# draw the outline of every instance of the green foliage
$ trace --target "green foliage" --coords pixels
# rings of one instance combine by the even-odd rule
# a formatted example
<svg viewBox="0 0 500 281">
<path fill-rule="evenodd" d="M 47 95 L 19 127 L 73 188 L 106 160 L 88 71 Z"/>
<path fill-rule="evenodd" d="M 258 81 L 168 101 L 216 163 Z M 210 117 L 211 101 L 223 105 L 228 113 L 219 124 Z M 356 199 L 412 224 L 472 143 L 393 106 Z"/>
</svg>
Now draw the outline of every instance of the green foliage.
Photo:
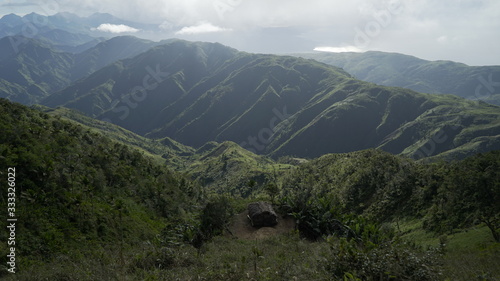
<svg viewBox="0 0 500 281">
<path fill-rule="evenodd" d="M 184 211 L 192 209 L 199 198 L 199 187 L 177 174 L 172 172 L 135 150 L 71 123 L 2 99 L 0 103 L 0 128 L 3 132 L 0 136 L 0 173 L 5 179 L 8 167 L 15 167 L 16 171 L 17 216 L 19 220 L 17 228 L 18 250 L 21 254 L 20 267 L 28 266 L 33 261 L 51 262 L 57 255 L 64 255 L 71 259 L 86 248 L 101 249 L 111 247 L 117 250 L 123 259 L 128 247 L 136 243 L 153 239 L 168 220 L 181 216 Z M 6 188 L 0 191 L 1 198 L 6 198 Z M 0 207 L 6 210 L 6 200 L 1 200 Z M 6 232 L 1 232 L 0 237 L 5 238 Z"/>
<path fill-rule="evenodd" d="M 76 123 L 93 132 L 97 132 L 115 141 L 136 149 L 140 152 L 155 159 L 159 163 L 164 163 L 170 168 L 186 175 L 204 186 L 203 193 L 229 193 L 233 196 L 247 198 L 257 195 L 263 188 L 267 187 L 272 177 L 274 184 L 279 175 L 293 166 L 288 164 L 276 164 L 272 159 L 254 154 L 231 142 L 218 143 L 214 142 L 209 143 L 197 150 L 191 147 L 183 145 L 167 137 L 160 140 L 155 140 L 143 137 L 110 123 L 96 120 L 70 109 L 64 108 L 50 109 L 43 106 L 34 106 L 52 116 L 64 118 Z"/>
<path fill-rule="evenodd" d="M 418 162 L 376 150 L 326 156 L 310 161 L 294 161 L 298 166 L 279 164 L 243 150 L 233 143 L 216 144 L 178 159 L 190 159 L 202 171 L 204 162 L 217 166 L 207 170 L 214 172 L 225 167 L 229 179 L 228 186 L 237 183 L 255 192 L 267 192 L 270 197 L 275 196 L 281 210 L 296 218 L 298 231 L 305 240 L 294 234 L 257 241 L 239 240 L 222 236 L 232 214 L 243 211 L 251 199 L 239 199 L 240 195 L 223 194 L 205 198 L 207 193 L 183 176 L 166 168 L 137 150 L 143 139 L 110 128 L 114 135 L 127 136 L 129 142 L 138 141 L 135 148 L 118 143 L 88 128 L 0 99 L 0 171 L 5 177 L 6 167 L 16 167 L 19 202 L 19 243 L 21 274 L 18 280 L 123 280 L 127 279 L 150 280 L 202 279 L 209 280 L 241 280 L 253 278 L 259 280 L 311 280 L 438 280 L 440 260 L 445 262 L 446 276 L 457 276 L 451 273 L 463 257 L 480 258 L 482 266 L 474 265 L 479 271 L 464 268 L 463 276 L 493 278 L 497 272 L 491 264 L 499 254 L 493 244 L 482 242 L 484 256 L 453 250 L 457 243 L 476 246 L 477 236 L 471 234 L 462 242 L 449 235 L 440 240 L 447 247 L 444 258 L 442 249 L 425 251 L 399 238 L 398 234 L 412 231 L 405 228 L 404 218 L 424 222 L 426 229 L 449 233 L 459 228 L 475 225 L 493 225 L 498 215 L 499 152 L 488 153 L 452 163 L 441 162 L 430 164 Z M 242 170 L 252 169 L 262 177 L 245 176 Z M 483 226 L 481 234 L 486 242 L 487 228 Z M 7 232 L 0 232 L 0 240 L 5 240 Z M 6 252 L 6 244 L 0 244 L 0 251 Z M 390 226 L 389 222 L 395 222 L 397 230 Z M 0 202 L 0 208 L 5 208 L 5 200 Z M 5 198 L 5 189 L 0 194 Z"/>
<path fill-rule="evenodd" d="M 394 156 L 384 152 L 375 150 L 367 150 L 353 153 L 327 155 L 302 165 L 297 169 L 291 171 L 284 176 L 282 200 L 294 202 L 294 209 L 301 210 L 312 204 L 318 204 L 318 199 L 328 200 L 330 206 L 335 208 L 341 213 L 363 214 L 367 217 L 382 221 L 393 218 L 399 214 L 414 213 L 411 205 L 406 203 L 411 201 L 415 189 L 416 171 L 414 163 L 410 160 Z"/>
<path fill-rule="evenodd" d="M 283 187 L 279 199 L 283 207 L 297 218 L 299 229 L 314 239 L 324 234 L 333 233 L 328 228 L 335 224 L 332 220 L 342 220 L 342 216 L 350 214 L 359 215 L 373 221 L 382 222 L 397 220 L 402 217 L 416 217 L 424 219 L 424 228 L 442 233 L 480 223 L 486 224 L 490 229 L 494 238 L 498 237 L 498 220 L 500 212 L 498 203 L 500 177 L 499 172 L 498 152 L 490 152 L 452 163 L 440 162 L 431 164 L 419 163 L 379 151 L 368 150 L 354 153 L 327 155 L 302 165 L 284 175 L 282 182 Z"/>
<path fill-rule="evenodd" d="M 438 187 L 436 196 L 433 199 L 433 204 L 429 216 L 424 224 L 425 228 L 441 232 L 451 231 L 455 228 L 461 228 L 470 226 L 478 222 L 484 223 L 487 225 L 496 241 L 500 243 L 500 205 L 497 203 L 500 202 L 500 153 L 496 151 L 484 154 L 480 154 L 462 161 L 451 164 L 448 169 L 446 178 Z"/>
<path fill-rule="evenodd" d="M 500 72 L 500 67 L 496 66 L 469 66 L 461 63 L 457 63 L 449 61 L 428 61 L 402 54 L 369 51 L 362 53 L 328 53 L 322 54 L 318 53 L 302 54 L 297 54 L 297 56 L 314 59 L 334 66 L 342 68 L 359 79 L 381 85 L 390 86 L 402 87 L 414 90 L 419 92 L 439 94 L 453 94 L 461 97 L 473 99 L 484 98 L 488 95 L 481 91 L 481 96 L 475 97 L 474 92 L 480 82 L 479 77 L 483 77 L 485 80 L 491 75 L 496 78 Z M 494 94 L 486 100 L 498 105 L 498 95 Z"/>
<path fill-rule="evenodd" d="M 275 165 L 273 161 L 266 157 L 254 154 L 242 148 L 235 143 L 231 142 L 225 142 L 220 144 L 212 143 L 215 146 L 204 149 L 199 149 L 199 152 L 184 158 L 186 166 L 183 169 L 192 177 L 206 187 L 206 189 L 219 194 L 224 193 L 230 194 L 235 197 L 247 198 L 256 195 L 261 189 L 273 171 Z M 281 165 L 284 169 L 289 165 Z"/>
<path fill-rule="evenodd" d="M 208 239 L 221 234 L 224 230 L 229 220 L 233 214 L 233 208 L 230 201 L 227 197 L 223 196 L 219 196 L 209 201 L 203 209 L 200 216 L 200 226 L 199 231 L 203 238 Z"/>
<path fill-rule="evenodd" d="M 280 198 L 281 207 L 296 219 L 297 227 L 303 237 L 317 241 L 327 240 L 331 251 L 325 261 L 325 268 L 331 273 L 334 280 L 439 280 L 439 251 L 423 251 L 399 240 L 394 229 L 380 222 L 395 218 L 397 214 L 408 214 L 403 205 L 407 202 L 416 201 L 416 189 L 413 185 L 417 177 L 415 173 L 416 169 L 410 161 L 402 159 L 377 151 L 364 151 L 356 153 L 326 156 L 303 165 L 288 174 L 283 183 L 284 188 Z"/>
<path fill-rule="evenodd" d="M 327 260 L 326 268 L 332 273 L 332 277 L 336 280 L 340 280 L 342 277 L 347 280 L 440 280 L 440 276 L 439 265 L 440 255 L 438 250 L 433 250 L 423 251 L 410 245 L 395 241 L 387 241 L 377 245 L 372 245 L 368 247 L 364 244 L 360 244 L 354 240 L 348 240 L 343 239 L 329 239 L 328 242 L 330 246 L 331 253 Z"/>
<path fill-rule="evenodd" d="M 100 119 L 111 119 L 113 123 L 139 134 L 158 139 L 169 137 L 187 145 L 199 147 L 210 141 L 232 141 L 249 150 L 277 158 L 283 156 L 318 157 L 327 153 L 342 153 L 371 148 L 379 148 L 389 152 L 415 158 L 430 157 L 445 153 L 446 158 L 463 158 L 472 154 L 498 148 L 500 129 L 498 108 L 484 103 L 470 102 L 451 96 L 422 94 L 405 89 L 379 86 L 357 80 L 341 69 L 310 60 L 286 56 L 259 55 L 243 53 L 219 44 L 195 43 L 173 40 L 149 50 L 129 60 L 122 60 L 108 65 L 45 99 L 42 104 L 52 107 L 63 106 L 81 111 L 88 116 Z M 147 90 L 140 102 L 134 92 L 143 82 L 149 68 L 161 70 L 162 78 L 155 89 Z"/>
</svg>

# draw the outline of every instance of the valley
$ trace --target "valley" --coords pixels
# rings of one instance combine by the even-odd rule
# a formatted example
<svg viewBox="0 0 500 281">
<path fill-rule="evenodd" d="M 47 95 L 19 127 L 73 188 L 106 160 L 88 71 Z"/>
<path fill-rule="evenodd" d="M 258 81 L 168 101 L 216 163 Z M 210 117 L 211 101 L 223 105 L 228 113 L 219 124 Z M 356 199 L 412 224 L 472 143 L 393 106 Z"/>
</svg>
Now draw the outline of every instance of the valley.
<svg viewBox="0 0 500 281">
<path fill-rule="evenodd" d="M 447 61 L 426 61 L 410 56 L 381 52 L 283 55 L 247 53 L 222 44 L 174 39 L 152 41 L 132 36 L 101 37 L 99 32 L 88 27 L 105 21 L 120 23 L 118 18 L 98 13 L 86 18 L 64 13 L 48 17 L 37 36 L 24 37 L 19 26 L 37 15 L 4 16 L 0 21 L 0 174 L 5 179 L 13 166 L 16 172 L 16 274 L 9 274 L 5 266 L 0 269 L 0 277 L 9 280 L 497 280 L 499 276 L 500 234 L 500 113 L 495 90 L 499 66 L 474 67 Z M 253 228 L 247 218 L 247 204 L 260 201 L 270 202 L 279 216 L 277 227 Z M 9 232 L 0 231 L 0 252 L 9 254 Z M 8 210 L 11 195 L 2 187 L 0 209 Z M 475 95 L 478 85 L 491 92 L 487 97 Z M 146 31 L 154 27 L 127 22 Z M 10 257 L 1 255 L 4 266 Z"/>
</svg>

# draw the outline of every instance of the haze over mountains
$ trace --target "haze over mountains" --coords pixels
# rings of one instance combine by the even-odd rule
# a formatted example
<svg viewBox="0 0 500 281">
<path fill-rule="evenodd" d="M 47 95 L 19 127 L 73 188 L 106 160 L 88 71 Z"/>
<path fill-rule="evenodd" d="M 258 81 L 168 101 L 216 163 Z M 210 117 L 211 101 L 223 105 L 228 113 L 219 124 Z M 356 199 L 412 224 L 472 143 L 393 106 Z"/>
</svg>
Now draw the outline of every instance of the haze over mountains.
<svg viewBox="0 0 500 281">
<path fill-rule="evenodd" d="M 496 103 L 496 84 L 486 85 L 479 82 L 495 81 L 499 67 L 473 67 L 451 62 L 428 62 L 409 56 L 379 52 L 307 55 L 330 64 L 341 66 L 345 70 L 314 61 L 290 56 L 265 55 L 245 53 L 216 43 L 196 43 L 174 39 L 156 42 L 125 36 L 108 39 L 95 39 L 82 43 L 87 46 L 79 53 L 62 52 L 60 43 L 38 38 L 28 38 L 18 35 L 0 38 L 0 96 L 26 104 L 38 103 L 51 107 L 62 106 L 78 110 L 91 117 L 112 122 L 136 133 L 153 138 L 169 137 L 184 144 L 198 148 L 211 141 L 232 141 L 255 153 L 276 156 L 317 157 L 327 153 L 336 153 L 375 148 L 416 158 L 435 156 L 458 157 L 499 148 L 500 114 L 498 107 L 475 101 L 468 101 L 448 95 L 428 95 L 401 88 L 391 88 L 360 81 L 356 78 L 385 85 L 398 86 L 429 93 L 449 94 Z M 115 20 L 110 15 L 97 15 L 84 19 L 65 14 L 47 17 L 43 28 L 54 32 L 66 26 L 65 32 L 87 31 L 86 36 L 91 36 L 90 25 Z M 11 15 L 0 19 L 0 25 L 6 34 L 20 28 L 19 24 L 37 16 L 33 14 L 21 18 Z M 479 99 L 476 90 L 482 85 L 481 91 L 493 91 L 486 99 L 483 94 Z"/>
<path fill-rule="evenodd" d="M 142 25 L 97 13 L 85 18 L 64 12 L 46 17 L 31 13 L 25 16 L 7 15 L 0 20 L 0 173 L 9 186 L 0 190 L 0 208 L 9 212 L 0 232 L 1 279 L 12 280 L 438 280 L 492 280 L 499 276 L 500 208 L 500 147 L 499 66 L 473 67 L 450 61 L 426 61 L 406 55 L 384 52 L 279 55 L 244 52 L 230 44 L 176 39 L 166 35 L 161 42 L 142 38 L 157 32 L 158 25 Z M 274 227 L 260 228 L 247 218 L 249 202 L 269 202 L 278 216 L 272 219 Z M 174 28 L 166 20 L 163 29 L 191 32 L 198 28 L 221 28 L 208 23 Z M 4 3 L 0 7 L 34 5 L 30 2 Z M 347 8 L 357 5 L 357 0 L 337 6 Z M 93 1 L 71 2 L 75 5 L 92 5 Z M 143 2 L 138 10 L 144 11 L 152 2 Z M 277 35 L 270 40 L 267 44 L 281 40 Z M 288 29 L 275 22 L 276 30 Z M 241 7 L 258 3 L 246 1 Z M 286 46 L 293 38 L 280 42 Z M 395 3 L 379 0 L 379 4 Z"/>
</svg>

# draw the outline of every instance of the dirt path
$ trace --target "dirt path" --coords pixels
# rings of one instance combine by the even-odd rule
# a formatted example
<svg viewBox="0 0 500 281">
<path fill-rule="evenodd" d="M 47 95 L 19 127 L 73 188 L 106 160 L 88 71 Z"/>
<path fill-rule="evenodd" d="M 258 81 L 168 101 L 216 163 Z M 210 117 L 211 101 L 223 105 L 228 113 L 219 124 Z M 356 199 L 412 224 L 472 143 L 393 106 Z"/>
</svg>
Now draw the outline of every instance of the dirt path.
<svg viewBox="0 0 500 281">
<path fill-rule="evenodd" d="M 249 212 L 245 211 L 235 216 L 234 216 L 233 220 L 229 227 L 229 229 L 234 237 L 242 239 L 263 239 L 277 235 L 287 233 L 295 229 L 295 221 L 291 218 L 284 218 L 280 215 L 278 215 L 278 224 L 273 227 L 264 227 L 256 228 L 252 226 L 249 219 L 247 217 L 248 213 Z"/>
</svg>

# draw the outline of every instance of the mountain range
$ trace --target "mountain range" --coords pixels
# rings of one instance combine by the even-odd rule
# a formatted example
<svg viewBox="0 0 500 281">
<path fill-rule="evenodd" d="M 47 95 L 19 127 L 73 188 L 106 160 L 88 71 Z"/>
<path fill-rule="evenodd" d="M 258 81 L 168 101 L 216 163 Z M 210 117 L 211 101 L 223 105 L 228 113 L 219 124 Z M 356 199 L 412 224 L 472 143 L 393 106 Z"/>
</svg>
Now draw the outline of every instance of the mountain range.
<svg viewBox="0 0 500 281">
<path fill-rule="evenodd" d="M 123 20 L 106 13 L 95 13 L 87 17 L 81 17 L 75 14 L 65 12 L 61 12 L 50 16 L 36 13 L 32 13 L 22 16 L 11 14 L 3 16 L 0 20 L 0 37 L 13 36 L 21 36 L 42 41 L 53 45 L 56 50 L 77 53 L 85 50 L 86 48 L 94 46 L 98 43 L 113 36 L 114 34 L 97 29 L 103 24 L 120 25 L 125 25 L 133 28 L 139 31 L 156 30 L 160 29 L 157 25 L 145 24 Z"/>
<path fill-rule="evenodd" d="M 491 280 L 500 275 L 498 265 L 500 233 L 500 107 L 494 104 L 498 67 L 473 67 L 451 62 L 427 62 L 403 55 L 386 53 L 344 54 L 335 67 L 333 59 L 292 56 L 247 53 L 218 43 L 195 42 L 173 39 L 157 42 L 126 36 L 105 39 L 89 27 L 103 22 L 134 25 L 102 13 L 85 18 L 63 13 L 48 17 L 32 14 L 22 17 L 8 15 L 0 19 L 0 172 L 9 187 L 0 190 L 0 208 L 10 211 L 0 234 L 3 267 L 0 278 L 10 280 L 383 280 Z M 270 202 L 277 215 L 276 227 L 257 228 L 248 219 L 248 204 L 254 202 Z M 38 31 L 28 37 L 22 29 L 34 25 Z M 478 89 L 491 95 L 469 96 Z"/>
<path fill-rule="evenodd" d="M 298 56 L 312 59 L 342 68 L 360 80 L 371 82 L 381 85 L 401 87 L 424 93 L 441 94 L 452 94 L 472 100 L 480 100 L 500 106 L 500 66 L 469 66 L 465 64 L 449 61 L 428 61 L 404 54 L 369 51 L 362 53 L 347 52 L 343 53 L 313 53 L 295 54 Z"/>
<path fill-rule="evenodd" d="M 253 152 L 276 157 L 290 155 L 301 157 L 315 157 L 328 153 L 340 153 L 376 147 L 394 153 L 418 158 L 453 152 L 450 157 L 495 149 L 498 145 L 500 111 L 498 107 L 477 101 L 469 101 L 450 95 L 436 95 L 424 94 L 401 88 L 384 87 L 355 79 L 344 70 L 311 60 L 288 56 L 249 54 L 219 44 L 190 42 L 178 40 L 154 47 L 132 58 L 116 61 L 43 100 L 42 104 L 51 107 L 62 106 L 75 109 L 95 118 L 110 121 L 136 133 L 154 138 L 170 137 L 188 146 L 199 147 L 210 141 L 232 141 Z"/>
<path fill-rule="evenodd" d="M 78 54 L 57 51 L 48 43 L 20 36 L 8 36 L 0 39 L 0 96 L 24 104 L 35 104 L 51 94 L 68 86 L 75 81 L 88 75 L 112 62 L 138 54 L 159 43 L 127 36 L 113 38 L 102 42 Z"/>
<path fill-rule="evenodd" d="M 247 53 L 216 43 L 191 42 L 173 39 L 156 42 L 129 36 L 123 36 L 106 39 L 94 37 L 89 27 L 101 22 L 124 23 L 110 15 L 98 13 L 84 19 L 67 13 L 47 17 L 31 14 L 23 17 L 8 15 L 0 19 L 0 30 L 9 34 L 41 16 L 46 30 L 69 46 L 86 41 L 77 53 L 61 50 L 59 42 L 37 37 L 7 36 L 0 39 L 0 96 L 28 105 L 37 104 L 75 109 L 90 117 L 111 122 L 140 135 L 156 139 L 168 138 L 197 149 L 212 141 L 220 143 L 231 141 L 252 152 L 277 158 L 282 156 L 317 157 L 327 153 L 339 153 L 374 148 L 414 158 L 443 157 L 453 159 L 499 148 L 500 124 L 498 107 L 483 102 L 496 103 L 495 89 L 498 67 L 472 67 L 452 62 L 430 62 L 403 55 L 377 52 L 283 56 Z M 455 96 L 465 97 L 476 101 L 468 101 Z M 481 95 L 473 95 L 478 88 Z"/>
</svg>

